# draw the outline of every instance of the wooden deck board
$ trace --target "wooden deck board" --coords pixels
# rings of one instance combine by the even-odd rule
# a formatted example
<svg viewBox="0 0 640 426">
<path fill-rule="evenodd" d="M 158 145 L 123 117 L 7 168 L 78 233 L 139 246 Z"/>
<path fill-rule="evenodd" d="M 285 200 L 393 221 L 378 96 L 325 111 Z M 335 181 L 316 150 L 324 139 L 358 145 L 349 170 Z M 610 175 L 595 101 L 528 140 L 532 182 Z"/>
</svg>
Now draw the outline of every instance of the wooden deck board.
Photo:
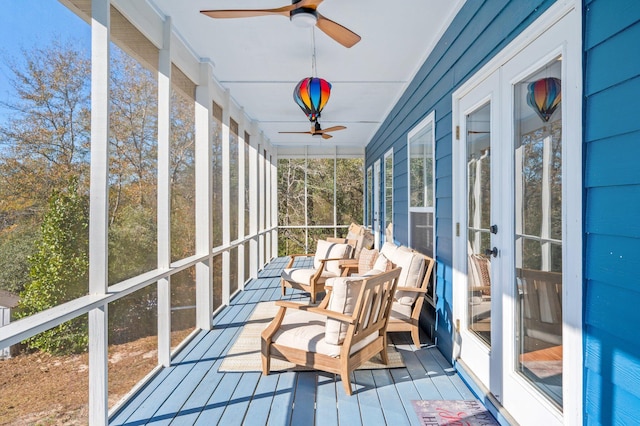
<svg viewBox="0 0 640 426">
<path fill-rule="evenodd" d="M 331 373 L 319 372 L 317 376 L 316 408 L 315 419 L 315 423 L 327 426 L 338 426 L 337 400 L 335 375 Z"/>
<path fill-rule="evenodd" d="M 429 346 L 416 350 L 408 333 L 392 333 L 390 338 L 404 359 L 406 367 L 387 370 L 357 370 L 350 379 L 355 393 L 350 397 L 346 395 L 339 375 L 320 372 L 291 372 L 275 373 L 265 376 L 258 372 L 218 372 L 219 366 L 258 302 L 284 299 L 305 302 L 309 300 L 308 294 L 297 290 L 288 289 L 285 296 L 281 296 L 280 273 L 287 263 L 287 257 L 274 260 L 261 271 L 258 278 L 247 283 L 245 290 L 236 294 L 228 307 L 222 310 L 212 319 L 213 330 L 200 332 L 173 358 L 171 366 L 163 369 L 143 387 L 110 420 L 111 425 L 190 425 L 197 424 L 216 425 L 292 425 L 305 424 L 328 425 L 420 425 L 410 400 L 425 399 L 475 399 L 472 393 L 437 349 Z M 308 265 L 312 260 L 306 259 L 299 265 Z"/>
</svg>

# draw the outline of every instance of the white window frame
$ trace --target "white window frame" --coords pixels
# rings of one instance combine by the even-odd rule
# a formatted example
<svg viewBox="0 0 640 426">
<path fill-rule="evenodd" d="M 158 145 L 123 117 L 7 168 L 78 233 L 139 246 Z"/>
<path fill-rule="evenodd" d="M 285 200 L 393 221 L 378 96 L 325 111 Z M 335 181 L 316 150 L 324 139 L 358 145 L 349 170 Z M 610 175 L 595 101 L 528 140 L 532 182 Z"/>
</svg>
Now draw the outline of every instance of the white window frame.
<svg viewBox="0 0 640 426">
<path fill-rule="evenodd" d="M 413 248 L 411 214 L 414 213 L 431 213 L 433 217 L 432 239 L 433 243 L 433 253 L 423 253 L 435 258 L 437 252 L 436 241 L 436 222 L 435 218 L 436 210 L 436 195 L 435 191 L 436 183 L 436 166 L 435 149 L 436 145 L 435 134 L 435 111 L 431 111 L 428 115 L 409 132 L 407 136 L 407 194 L 408 220 L 407 224 L 408 236 L 408 245 Z M 430 130 L 433 149 L 430 154 L 432 159 L 432 174 L 431 178 L 432 186 L 432 206 L 428 207 L 413 207 L 411 204 L 411 175 L 410 171 L 411 163 L 411 141 L 418 135 L 422 134 L 427 126 L 431 126 Z M 435 306 L 435 298 L 436 292 L 435 287 L 435 277 L 432 277 L 433 283 L 431 290 L 431 294 L 425 294 L 427 301 L 433 306 Z"/>
<path fill-rule="evenodd" d="M 435 259 L 436 247 L 436 235 L 435 220 L 436 204 L 435 187 L 436 179 L 435 166 L 436 162 L 435 157 L 435 111 L 432 111 L 417 125 L 408 133 L 407 138 L 407 186 L 408 196 L 407 200 L 408 206 L 408 238 L 409 246 L 412 246 L 411 235 L 411 212 L 428 213 L 433 213 L 434 217 L 433 238 L 433 256 Z M 422 133 L 427 126 L 431 125 L 431 136 L 433 143 L 433 150 L 431 154 L 433 162 L 432 173 L 432 182 L 433 206 L 429 207 L 411 207 L 411 182 L 410 169 L 411 153 L 410 149 L 412 139 L 417 135 Z"/>
<path fill-rule="evenodd" d="M 383 162 L 381 174 L 382 174 L 383 190 L 382 192 L 383 196 L 383 215 L 384 221 L 382 224 L 381 230 L 385 237 L 384 241 L 386 242 L 386 234 L 388 225 L 392 224 L 393 227 L 393 212 L 394 196 L 393 185 L 394 167 L 393 148 L 392 148 L 384 154 L 383 158 Z M 387 168 L 387 160 L 390 159 L 391 163 L 391 207 L 391 218 L 387 217 Z M 393 239 L 389 242 L 393 242 Z"/>
</svg>

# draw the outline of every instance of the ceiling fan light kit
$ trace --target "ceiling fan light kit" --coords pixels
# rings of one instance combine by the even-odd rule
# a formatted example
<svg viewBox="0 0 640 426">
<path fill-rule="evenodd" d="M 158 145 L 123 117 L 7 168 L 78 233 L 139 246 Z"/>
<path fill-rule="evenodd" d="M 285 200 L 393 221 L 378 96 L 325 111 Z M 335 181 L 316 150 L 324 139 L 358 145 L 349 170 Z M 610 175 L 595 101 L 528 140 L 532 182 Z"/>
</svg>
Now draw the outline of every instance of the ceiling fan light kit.
<svg viewBox="0 0 640 426">
<path fill-rule="evenodd" d="M 290 19 L 296 26 L 305 28 L 309 28 L 315 26 L 318 20 L 317 12 L 314 9 L 301 7 L 302 8 L 295 9 L 290 12 Z"/>
</svg>

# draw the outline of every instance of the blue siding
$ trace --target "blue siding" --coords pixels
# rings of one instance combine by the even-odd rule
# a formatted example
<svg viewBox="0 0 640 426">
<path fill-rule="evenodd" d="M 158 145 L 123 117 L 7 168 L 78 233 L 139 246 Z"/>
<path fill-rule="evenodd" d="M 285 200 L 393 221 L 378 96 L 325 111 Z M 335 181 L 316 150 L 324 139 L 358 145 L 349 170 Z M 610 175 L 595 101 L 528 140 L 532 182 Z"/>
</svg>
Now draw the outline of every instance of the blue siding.
<svg viewBox="0 0 640 426">
<path fill-rule="evenodd" d="M 640 173 L 637 168 L 640 155 L 640 122 L 637 117 L 640 106 L 640 57 L 635 46 L 640 38 L 640 3 L 636 0 L 596 0 L 586 2 L 584 15 L 585 53 L 584 75 L 585 115 L 585 242 L 586 246 L 585 255 L 585 424 L 636 424 L 640 415 L 640 345 L 637 338 L 639 284 L 640 252 Z"/>
<path fill-rule="evenodd" d="M 635 302 L 640 294 L 640 208 L 640 173 L 637 165 L 640 154 L 640 121 L 637 117 L 640 109 L 640 59 L 636 46 L 640 36 L 640 2 L 636 0 L 584 0 L 584 172 L 585 192 L 584 215 L 584 333 L 585 347 L 584 402 L 585 424 L 635 424 L 640 416 L 640 348 L 636 328 L 640 316 Z M 408 132 L 431 111 L 436 112 L 436 166 L 437 298 L 436 335 L 438 347 L 447 358 L 452 356 L 452 215 L 451 94 L 544 11 L 553 1 L 488 0 L 483 2 L 467 2 L 463 7 L 367 147 L 366 166 L 371 165 L 393 146 L 395 157 L 394 178 L 395 190 L 403 195 L 394 197 L 394 232 L 399 243 L 407 244 L 406 166 L 406 137 Z"/>
<path fill-rule="evenodd" d="M 407 159 L 407 135 L 426 115 L 435 110 L 436 201 L 437 296 L 436 335 L 438 347 L 449 360 L 452 353 L 452 251 L 452 93 L 552 4 L 552 0 L 523 1 L 519 0 L 487 0 L 466 2 L 388 116 L 366 148 L 366 167 L 370 166 L 390 149 L 394 149 L 394 238 L 401 244 L 408 244 Z"/>
</svg>

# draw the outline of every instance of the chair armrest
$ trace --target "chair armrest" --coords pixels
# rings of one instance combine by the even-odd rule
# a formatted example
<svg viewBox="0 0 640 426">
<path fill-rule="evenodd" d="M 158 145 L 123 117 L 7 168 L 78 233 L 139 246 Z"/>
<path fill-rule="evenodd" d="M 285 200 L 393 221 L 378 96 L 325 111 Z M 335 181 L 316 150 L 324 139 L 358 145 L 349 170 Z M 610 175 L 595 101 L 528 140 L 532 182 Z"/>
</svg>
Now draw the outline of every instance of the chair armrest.
<svg viewBox="0 0 640 426">
<path fill-rule="evenodd" d="M 401 291 L 406 292 L 421 293 L 426 294 L 427 290 L 419 287 L 408 287 L 398 286 L 396 289 L 397 292 Z"/>
<path fill-rule="evenodd" d="M 327 262 L 332 261 L 340 261 L 344 259 L 345 258 L 327 258 L 323 259 L 319 259 L 320 263 L 320 267 L 317 269 L 315 274 L 314 275 L 315 278 L 319 277 L 325 269 L 326 265 Z"/>
<path fill-rule="evenodd" d="M 342 272 L 341 276 L 348 276 L 355 272 L 357 272 L 359 268 L 358 267 L 358 260 L 356 259 L 344 259 L 339 262 L 339 266 L 342 270 Z"/>
<path fill-rule="evenodd" d="M 334 319 L 345 322 L 351 324 L 355 322 L 355 320 L 352 316 L 348 315 L 311 305 L 298 303 L 289 301 L 276 301 L 276 305 L 286 309 L 293 309 L 315 313 Z"/>
</svg>

